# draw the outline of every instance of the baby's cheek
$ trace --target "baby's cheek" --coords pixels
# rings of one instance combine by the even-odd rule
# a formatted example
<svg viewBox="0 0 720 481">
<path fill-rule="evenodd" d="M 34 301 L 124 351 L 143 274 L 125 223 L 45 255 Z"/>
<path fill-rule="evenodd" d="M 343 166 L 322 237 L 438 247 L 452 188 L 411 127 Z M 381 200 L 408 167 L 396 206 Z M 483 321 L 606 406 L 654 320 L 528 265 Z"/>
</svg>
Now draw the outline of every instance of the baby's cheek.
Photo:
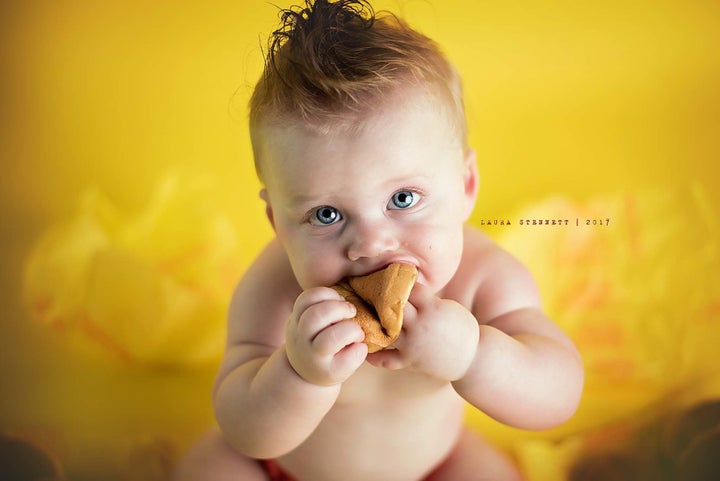
<svg viewBox="0 0 720 481">
<path fill-rule="evenodd" d="M 339 264 L 330 255 L 321 255 L 314 257 L 307 257 L 302 264 L 302 266 L 296 274 L 299 284 L 305 289 L 312 287 L 329 286 L 338 282 L 340 278 L 344 277 L 343 272 L 338 266 Z"/>
<path fill-rule="evenodd" d="M 462 235 L 449 233 L 436 240 L 436 242 L 428 243 L 426 249 L 426 257 L 428 265 L 425 284 L 432 288 L 437 292 L 447 285 L 454 276 L 460 264 L 462 253 Z"/>
</svg>

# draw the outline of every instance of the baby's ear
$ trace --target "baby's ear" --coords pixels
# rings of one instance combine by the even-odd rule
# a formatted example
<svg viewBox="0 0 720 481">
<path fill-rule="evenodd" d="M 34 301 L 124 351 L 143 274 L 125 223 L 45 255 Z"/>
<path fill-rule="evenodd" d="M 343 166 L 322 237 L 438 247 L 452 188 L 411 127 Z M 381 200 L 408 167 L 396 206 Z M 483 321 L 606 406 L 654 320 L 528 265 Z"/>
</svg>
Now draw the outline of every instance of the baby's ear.
<svg viewBox="0 0 720 481">
<path fill-rule="evenodd" d="M 466 151 L 464 161 L 464 189 L 465 197 L 467 202 L 466 207 L 466 217 L 469 217 L 474 208 L 479 190 L 480 177 L 476 160 L 476 152 L 472 149 L 468 148 Z"/>
<path fill-rule="evenodd" d="M 266 211 L 266 215 L 274 231 L 275 229 L 274 214 L 270 203 L 268 194 L 267 189 L 263 188 L 259 193 L 260 198 L 265 202 L 266 206 L 265 211 Z"/>
</svg>

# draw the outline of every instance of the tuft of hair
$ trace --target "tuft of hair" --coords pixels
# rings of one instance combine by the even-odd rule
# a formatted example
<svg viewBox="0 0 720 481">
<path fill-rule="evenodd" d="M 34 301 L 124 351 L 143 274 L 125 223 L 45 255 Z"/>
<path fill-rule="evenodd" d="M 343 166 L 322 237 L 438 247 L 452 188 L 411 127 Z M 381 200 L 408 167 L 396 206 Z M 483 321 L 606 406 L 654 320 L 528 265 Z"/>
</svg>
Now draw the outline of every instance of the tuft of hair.
<svg viewBox="0 0 720 481">
<path fill-rule="evenodd" d="M 366 0 L 307 0 L 304 7 L 297 6 L 280 11 L 281 26 L 271 34 L 263 72 L 250 101 L 250 126 L 254 144 L 260 127 L 299 121 L 320 131 L 350 125 L 358 119 L 382 107 L 383 97 L 418 85 L 441 99 L 464 144 L 466 132 L 461 83 L 458 75 L 435 42 L 409 27 L 404 21 L 389 13 L 377 14 Z"/>
</svg>

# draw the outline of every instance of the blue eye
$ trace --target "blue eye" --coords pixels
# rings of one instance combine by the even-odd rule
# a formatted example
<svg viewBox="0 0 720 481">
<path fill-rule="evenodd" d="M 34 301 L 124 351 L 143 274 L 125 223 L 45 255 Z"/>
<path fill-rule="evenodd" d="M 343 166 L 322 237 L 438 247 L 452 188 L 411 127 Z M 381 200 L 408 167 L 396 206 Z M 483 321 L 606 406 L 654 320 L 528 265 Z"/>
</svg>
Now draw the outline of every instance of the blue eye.
<svg viewBox="0 0 720 481">
<path fill-rule="evenodd" d="M 314 225 L 330 225 L 335 223 L 342 219 L 340 212 L 335 208 L 331 206 L 323 206 L 318 208 L 313 212 L 311 214 L 310 219 L 310 223 Z"/>
<path fill-rule="evenodd" d="M 415 205 L 420 199 L 420 195 L 415 192 L 407 190 L 403 190 L 395 193 L 392 197 L 391 201 L 388 205 L 388 208 L 397 210 L 400 209 L 407 209 Z"/>
</svg>

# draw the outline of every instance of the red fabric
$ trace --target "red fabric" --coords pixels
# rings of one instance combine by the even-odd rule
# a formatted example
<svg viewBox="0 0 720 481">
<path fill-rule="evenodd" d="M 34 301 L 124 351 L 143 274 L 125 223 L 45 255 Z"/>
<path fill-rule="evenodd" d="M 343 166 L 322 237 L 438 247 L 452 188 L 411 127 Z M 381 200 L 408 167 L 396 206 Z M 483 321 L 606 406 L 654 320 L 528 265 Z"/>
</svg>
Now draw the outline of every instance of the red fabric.
<svg viewBox="0 0 720 481">
<path fill-rule="evenodd" d="M 270 459 L 271 460 L 259 460 L 259 462 L 266 473 L 269 477 L 269 481 L 297 481 L 295 478 L 284 472 L 278 464 L 274 460 Z M 431 479 L 434 474 L 439 471 L 444 463 L 442 463 L 437 467 L 430 473 L 426 479 L 427 480 Z"/>
<path fill-rule="evenodd" d="M 277 463 L 273 460 L 259 460 L 262 467 L 268 475 L 270 481 L 296 481 L 296 479 L 291 476 L 283 471 Z"/>
</svg>

